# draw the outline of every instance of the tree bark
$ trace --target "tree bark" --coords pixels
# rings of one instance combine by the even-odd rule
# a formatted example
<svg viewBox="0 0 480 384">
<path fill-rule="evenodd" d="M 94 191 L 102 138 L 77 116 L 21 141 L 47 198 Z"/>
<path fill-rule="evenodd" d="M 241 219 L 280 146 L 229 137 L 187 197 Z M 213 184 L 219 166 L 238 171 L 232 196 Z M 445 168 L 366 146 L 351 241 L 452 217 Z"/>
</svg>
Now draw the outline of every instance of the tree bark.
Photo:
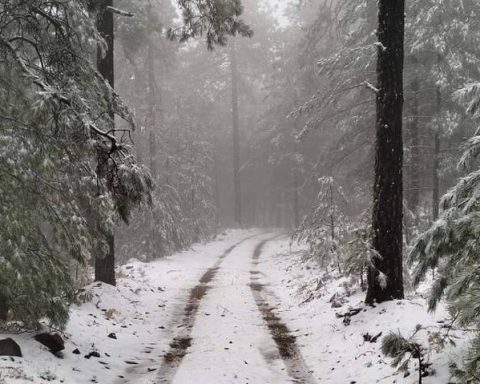
<svg viewBox="0 0 480 384">
<path fill-rule="evenodd" d="M 232 38 L 231 55 L 231 73 L 232 95 L 232 111 L 233 143 L 233 157 L 234 179 L 234 221 L 235 225 L 240 226 L 242 225 L 241 195 L 240 172 L 240 156 L 239 133 L 239 118 L 238 95 L 238 74 L 236 52 L 235 42 Z"/>
<path fill-rule="evenodd" d="M 434 133 L 434 150 L 433 173 L 433 177 L 432 200 L 432 215 L 433 221 L 437 220 L 439 216 L 440 194 L 440 186 L 439 188 L 440 180 L 439 174 L 440 158 L 440 134 L 437 128 Z"/>
<path fill-rule="evenodd" d="M 376 99 L 377 120 L 376 125 L 376 143 L 374 197 L 372 221 L 373 235 L 373 248 L 381 256 L 374 261 L 375 268 L 370 268 L 368 274 L 368 286 L 366 304 L 404 298 L 402 260 L 403 174 L 403 140 L 402 136 L 403 92 L 404 38 L 405 22 L 404 18 L 405 6 L 404 0 L 380 0 L 378 16 L 379 24 L 377 32 L 378 38 L 378 58 L 377 65 L 378 91 Z M 386 277 L 385 286 L 380 278 L 380 272 Z"/>
<path fill-rule="evenodd" d="M 213 171 L 214 175 L 214 195 L 215 207 L 216 227 L 219 228 L 220 226 L 220 170 L 220 166 L 219 155 L 220 145 L 217 138 L 215 139 L 214 146 L 214 152 L 213 156 L 214 160 L 214 167 Z"/>
<path fill-rule="evenodd" d="M 408 127 L 410 139 L 410 153 L 411 155 L 409 167 L 408 200 L 408 208 L 415 213 L 418 207 L 420 199 L 420 152 L 419 129 L 418 125 L 419 121 L 418 116 L 419 112 L 418 101 L 419 82 L 416 76 L 411 83 L 411 90 L 412 94 L 411 103 L 411 112 L 412 116 L 409 120 L 409 127 Z"/>
<path fill-rule="evenodd" d="M 114 89 L 114 24 L 113 13 L 106 8 L 113 6 L 113 0 L 103 0 L 99 10 L 97 22 L 97 27 L 100 33 L 107 43 L 107 49 L 104 56 L 99 52 L 97 56 L 97 70 Z M 116 286 L 115 275 L 115 265 L 114 234 L 106 234 L 106 240 L 108 247 L 108 253 L 102 257 L 96 256 L 95 261 L 95 281 L 99 281 Z M 110 108 L 109 113 L 113 130 L 114 127 L 114 117 L 113 108 Z"/>
<path fill-rule="evenodd" d="M 107 43 L 107 50 L 103 56 L 100 52 L 97 56 L 97 68 L 99 72 L 108 82 L 113 89 L 114 87 L 114 19 L 113 12 L 109 11 L 107 7 L 113 7 L 113 0 L 103 0 L 98 13 L 97 26 L 98 30 Z M 110 112 L 112 117 L 114 112 Z"/>
<path fill-rule="evenodd" d="M 148 83 L 149 99 L 148 123 L 150 134 L 149 146 L 150 166 L 150 170 L 153 180 L 157 181 L 158 177 L 157 166 L 157 107 L 160 97 L 159 89 L 155 75 L 155 53 L 153 44 L 150 42 L 148 50 L 148 73 L 149 85 Z M 148 239 L 149 245 L 149 251 L 148 260 L 154 260 L 158 253 L 158 249 L 161 247 L 161 244 L 157 244 L 156 237 L 156 215 L 155 210 L 151 210 L 150 234 Z"/>
<path fill-rule="evenodd" d="M 293 222 L 294 226 L 295 229 L 299 227 L 300 225 L 300 212 L 299 191 L 299 179 L 298 172 L 299 172 L 297 164 L 296 163 L 292 171 L 293 175 L 293 194 L 294 194 L 293 198 L 294 224 Z"/>
<path fill-rule="evenodd" d="M 434 130 L 434 149 L 433 160 L 432 201 L 432 215 L 433 221 L 437 220 L 439 216 L 440 194 L 440 178 L 439 174 L 440 160 L 440 148 L 441 144 L 440 139 L 440 131 L 438 127 Z M 436 101 L 437 117 L 441 111 L 441 91 L 440 87 L 437 87 L 436 94 Z"/>
<path fill-rule="evenodd" d="M 5 295 L 1 294 L 0 295 L 0 320 L 5 321 L 7 321 L 8 317 L 9 306 L 7 297 Z"/>
<path fill-rule="evenodd" d="M 107 234 L 106 239 L 108 247 L 108 253 L 102 257 L 95 257 L 95 281 L 99 281 L 107 284 L 115 286 L 116 285 L 115 272 L 115 265 L 114 242 L 114 234 Z"/>
<path fill-rule="evenodd" d="M 157 155 L 157 115 L 156 117 L 158 98 L 158 87 L 155 75 L 155 56 L 153 44 L 150 42 L 147 61 L 148 59 L 149 97 L 149 104 L 148 121 L 150 133 L 149 151 L 150 153 L 150 172 L 155 180 L 157 176 L 157 169 L 156 165 Z"/>
</svg>

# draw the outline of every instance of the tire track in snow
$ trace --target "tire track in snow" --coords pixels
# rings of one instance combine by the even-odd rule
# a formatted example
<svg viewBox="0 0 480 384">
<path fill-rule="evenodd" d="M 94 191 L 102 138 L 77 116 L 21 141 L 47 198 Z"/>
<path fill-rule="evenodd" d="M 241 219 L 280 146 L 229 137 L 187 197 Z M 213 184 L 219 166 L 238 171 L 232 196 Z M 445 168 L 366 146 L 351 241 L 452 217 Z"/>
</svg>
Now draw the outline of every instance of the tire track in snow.
<svg viewBox="0 0 480 384">
<path fill-rule="evenodd" d="M 303 384 L 314 384 L 315 380 L 312 375 L 296 343 L 296 336 L 294 336 L 288 327 L 274 311 L 273 306 L 267 301 L 265 293 L 265 285 L 258 282 L 260 273 L 256 268 L 259 263 L 259 259 L 264 245 L 272 239 L 263 241 L 257 245 L 254 251 L 252 261 L 252 269 L 250 273 L 250 288 L 258 308 L 261 313 L 264 320 L 277 347 L 279 356 L 284 362 L 288 373 L 294 383 Z"/>
<path fill-rule="evenodd" d="M 159 368 L 151 368 L 154 364 L 155 360 L 151 358 L 144 362 L 126 369 L 125 375 L 119 376 L 120 380 L 115 381 L 116 384 L 125 384 L 137 382 L 147 383 L 147 381 L 142 381 L 142 376 L 148 373 L 158 371 L 157 377 L 150 379 L 146 379 L 150 383 L 154 384 L 167 383 L 171 382 L 182 360 L 191 344 L 192 339 L 190 336 L 201 299 L 204 297 L 210 288 L 208 284 L 215 276 L 220 266 L 226 257 L 237 247 L 246 241 L 260 235 L 256 234 L 244 238 L 227 249 L 218 257 L 216 263 L 203 274 L 194 288 L 190 289 L 187 302 L 182 311 L 180 311 L 179 316 L 183 315 L 181 324 L 176 327 L 181 330 L 170 342 L 168 352 L 161 357 L 162 361 Z M 154 348 L 155 343 L 153 341 L 144 353 L 151 354 Z"/>
<path fill-rule="evenodd" d="M 155 383 L 158 384 L 166 384 L 171 383 L 182 361 L 191 345 L 192 339 L 191 334 L 201 301 L 205 296 L 211 287 L 209 284 L 215 277 L 221 265 L 226 257 L 237 247 L 244 242 L 258 235 L 254 235 L 243 239 L 229 248 L 220 256 L 215 264 L 205 272 L 199 280 L 199 284 L 190 290 L 189 298 L 184 309 L 184 313 L 180 332 L 173 339 L 169 345 L 171 349 L 164 355 Z"/>
</svg>

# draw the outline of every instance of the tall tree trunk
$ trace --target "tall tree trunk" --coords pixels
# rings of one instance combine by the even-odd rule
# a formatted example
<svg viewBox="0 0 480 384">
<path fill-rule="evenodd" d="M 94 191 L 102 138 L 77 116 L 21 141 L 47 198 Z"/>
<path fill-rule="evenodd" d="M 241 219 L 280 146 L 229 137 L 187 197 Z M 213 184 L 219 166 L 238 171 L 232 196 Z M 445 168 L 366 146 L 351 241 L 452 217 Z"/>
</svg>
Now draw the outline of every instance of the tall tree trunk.
<svg viewBox="0 0 480 384">
<path fill-rule="evenodd" d="M 334 193 L 332 185 L 330 184 L 329 188 L 330 200 L 330 232 L 332 244 L 331 247 L 331 252 L 335 255 L 338 271 L 340 274 L 342 273 L 339 256 L 337 252 L 337 248 L 335 242 L 336 241 L 335 234 L 335 225 L 334 202 Z"/>
<path fill-rule="evenodd" d="M 233 143 L 233 157 L 234 179 L 234 219 L 235 225 L 240 226 L 242 225 L 241 196 L 240 173 L 240 155 L 239 132 L 239 118 L 238 95 L 238 74 L 236 53 L 235 40 L 232 38 L 231 55 L 231 74 L 232 96 L 232 111 Z"/>
<path fill-rule="evenodd" d="M 214 167 L 213 171 L 214 175 L 214 195 L 215 207 L 216 227 L 219 228 L 220 226 L 220 168 L 219 154 L 220 146 L 218 140 L 219 139 L 215 139 L 213 156 L 214 160 Z"/>
<path fill-rule="evenodd" d="M 368 286 L 366 304 L 404 298 L 402 263 L 403 174 L 403 147 L 402 130 L 403 96 L 404 34 L 405 22 L 404 18 L 405 6 L 404 0 L 379 0 L 378 51 L 377 74 L 378 79 L 376 103 L 377 110 L 376 133 L 376 145 L 374 197 L 372 224 L 373 234 L 373 247 L 380 256 L 374 260 L 375 268 L 370 268 L 368 274 Z M 385 275 L 386 281 L 382 279 L 380 274 Z"/>
<path fill-rule="evenodd" d="M 419 125 L 418 127 L 419 120 L 418 116 L 419 112 L 418 103 L 419 82 L 416 76 L 411 83 L 411 90 L 412 94 L 411 103 L 411 112 L 412 116 L 409 120 L 409 124 L 408 128 L 410 139 L 410 153 L 411 155 L 409 167 L 409 175 L 408 208 L 415 213 L 418 207 L 420 199 L 420 171 L 419 173 L 420 165 L 420 156 Z"/>
<path fill-rule="evenodd" d="M 158 177 L 157 168 L 157 106 L 159 97 L 158 86 L 155 75 L 155 55 L 153 43 L 149 43 L 148 54 L 147 60 L 149 85 L 148 84 L 149 98 L 148 125 L 150 132 L 149 148 L 150 164 L 150 170 L 153 180 L 157 180 Z M 153 260 L 157 255 L 160 244 L 157 244 L 156 239 L 156 219 L 155 210 L 151 209 L 150 233 L 148 241 L 149 243 L 149 260 Z"/>
<path fill-rule="evenodd" d="M 440 160 L 440 148 L 441 144 L 440 139 L 440 131 L 439 127 L 436 127 L 434 133 L 434 144 L 433 163 L 432 204 L 432 217 L 434 221 L 438 219 L 439 215 L 440 195 L 440 178 L 439 174 Z M 441 104 L 442 100 L 441 95 L 441 91 L 440 87 L 437 87 L 436 94 L 436 102 L 437 116 L 439 116 L 441 109 Z M 440 62 L 440 55 L 439 60 Z"/>
<path fill-rule="evenodd" d="M 150 140 L 149 144 L 150 160 L 150 171 L 155 181 L 157 174 L 156 160 L 157 158 L 157 115 L 156 117 L 158 98 L 158 87 L 155 75 L 155 56 L 153 44 L 150 43 L 148 54 L 148 67 L 149 89 L 149 104 L 148 123 L 150 130 Z"/>
<path fill-rule="evenodd" d="M 293 195 L 294 193 L 293 199 L 294 227 L 295 229 L 299 227 L 300 225 L 300 212 L 299 191 L 299 180 L 298 171 L 299 173 L 298 167 L 294 167 L 292 171 L 293 173 Z"/>
<path fill-rule="evenodd" d="M 433 221 L 437 220 L 439 216 L 440 194 L 440 189 L 439 185 L 440 183 L 439 176 L 440 154 L 440 133 L 437 128 L 434 133 L 434 150 L 433 173 L 433 177 L 432 200 L 432 215 Z"/>
<path fill-rule="evenodd" d="M 108 82 L 113 89 L 114 87 L 114 24 L 113 13 L 107 9 L 113 6 L 113 0 L 103 0 L 100 6 L 98 15 L 97 26 L 100 33 L 107 43 L 107 50 L 104 56 L 100 52 L 97 56 L 97 68 L 100 73 Z M 115 276 L 115 263 L 114 236 L 112 232 L 105 235 L 108 248 L 107 254 L 102 257 L 95 257 L 95 281 L 100 281 L 112 285 L 116 285 Z M 109 112 L 113 130 L 114 127 L 114 115 L 112 107 Z"/>
<path fill-rule="evenodd" d="M 95 257 L 95 281 L 99 281 L 111 285 L 116 286 L 115 271 L 115 256 L 114 249 L 115 243 L 113 234 L 106 234 L 106 240 L 108 248 L 107 254 L 102 257 Z"/>
<path fill-rule="evenodd" d="M 8 316 L 9 306 L 7 296 L 0 293 L 0 320 L 5 321 L 7 320 Z"/>
</svg>

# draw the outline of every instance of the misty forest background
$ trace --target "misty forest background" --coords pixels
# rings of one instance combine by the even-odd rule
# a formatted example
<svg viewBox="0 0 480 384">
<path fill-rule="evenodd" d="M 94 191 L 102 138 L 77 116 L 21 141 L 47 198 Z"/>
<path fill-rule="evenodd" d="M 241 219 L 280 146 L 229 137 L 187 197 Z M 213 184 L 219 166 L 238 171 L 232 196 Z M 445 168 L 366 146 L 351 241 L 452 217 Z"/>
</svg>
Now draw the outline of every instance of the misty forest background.
<svg viewBox="0 0 480 384">
<path fill-rule="evenodd" d="M 445 296 L 458 323 L 477 326 L 480 318 L 478 260 L 480 245 L 480 190 L 478 118 L 480 101 L 480 4 L 473 0 L 428 0 L 411 2 L 379 0 L 318 0 L 283 3 L 250 0 L 214 2 L 178 0 L 182 15 L 170 0 L 64 1 L 0 0 L 0 216 L 0 314 L 5 321 L 10 315 L 31 325 L 44 316 L 57 326 L 65 325 L 76 290 L 90 281 L 90 266 L 95 265 L 96 279 L 115 284 L 114 266 L 133 257 L 148 261 L 173 253 L 231 227 L 278 227 L 293 233 L 293 239 L 309 244 L 308 255 L 334 274 L 354 276 L 367 291 L 368 304 L 398 298 L 433 270 L 431 309 Z M 474 339 L 463 377 L 476 377 L 480 338 Z"/>
</svg>

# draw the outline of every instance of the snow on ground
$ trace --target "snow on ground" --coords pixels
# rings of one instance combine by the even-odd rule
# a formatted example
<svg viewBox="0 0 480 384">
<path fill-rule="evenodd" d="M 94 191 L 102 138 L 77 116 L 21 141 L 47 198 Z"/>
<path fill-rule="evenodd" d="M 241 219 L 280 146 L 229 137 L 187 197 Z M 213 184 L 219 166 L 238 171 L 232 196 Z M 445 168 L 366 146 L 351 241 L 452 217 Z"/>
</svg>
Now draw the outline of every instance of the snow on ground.
<svg viewBox="0 0 480 384">
<path fill-rule="evenodd" d="M 239 383 L 245 384 L 322 383 L 414 383 L 418 381 L 414 361 L 410 367 L 410 375 L 406 377 L 390 366 L 391 360 L 380 354 L 381 337 L 373 343 L 364 340 L 363 335 L 386 335 L 390 331 L 399 331 L 406 336 L 411 335 L 418 323 L 425 328 L 418 333 L 417 339 L 426 346 L 433 337 L 449 319 L 443 307 L 433 314 L 426 313 L 424 291 L 409 296 L 405 301 L 385 303 L 369 309 L 363 305 L 364 292 L 357 288 L 350 288 L 347 279 L 319 280 L 325 274 L 314 261 L 302 261 L 301 248 L 291 247 L 288 237 L 256 230 L 244 231 L 230 231 L 211 243 L 196 245 L 190 250 L 146 264 L 133 259 L 119 269 L 118 288 L 93 283 L 83 293 L 85 303 L 71 307 L 71 319 L 65 332 L 66 346 L 63 359 L 58 359 L 32 338 L 32 334 L 0 335 L 0 338 L 13 337 L 21 346 L 24 358 L 0 358 L 0 383 L 95 383 L 110 384 L 133 383 L 216 384 Z M 424 383 L 449 383 L 449 361 L 460 361 L 469 333 L 451 330 L 451 335 L 459 337 L 455 346 L 449 345 L 436 351 L 433 347 L 426 350 L 426 360 L 431 363 L 434 374 L 424 379 Z M 335 315 L 346 313 L 351 308 L 362 308 L 361 313 L 351 317 L 348 325 Z M 331 298 L 335 294 L 339 308 L 332 308 Z M 84 357 L 93 352 L 98 352 L 98 356 Z"/>
<path fill-rule="evenodd" d="M 170 341 L 176 314 L 183 303 L 190 288 L 194 286 L 200 277 L 226 249 L 247 237 L 258 234 L 258 231 L 229 231 L 217 240 L 207 244 L 199 244 L 186 251 L 148 264 L 133 260 L 120 268 L 117 287 L 95 284 L 87 287 L 86 294 L 93 298 L 83 305 L 72 307 L 70 321 L 65 332 L 66 346 L 62 360 L 49 353 L 42 345 L 32 339 L 33 335 L 29 333 L 17 335 L 0 335 L 0 339 L 11 336 L 22 348 L 23 358 L 0 358 L 0 384 L 2 379 L 7 383 L 32 383 L 60 382 L 69 384 L 98 383 L 104 384 L 114 383 L 117 378 L 126 374 L 126 369 L 138 363 L 151 360 L 151 369 L 156 369 Z M 85 358 L 89 353 L 97 350 L 100 357 Z M 76 348 L 81 352 L 77 355 L 72 353 Z M 108 337 L 111 333 L 115 334 L 116 339 Z"/>
<path fill-rule="evenodd" d="M 434 313 L 427 313 L 426 304 L 427 290 L 421 288 L 415 293 L 407 293 L 407 300 L 379 304 L 374 308 L 364 307 L 363 300 L 366 294 L 359 289 L 349 289 L 346 278 L 318 284 L 324 274 L 316 262 L 302 260 L 302 253 L 298 246 L 291 246 L 289 240 L 284 238 L 280 241 L 268 243 L 265 247 L 260 262 L 259 268 L 264 274 L 264 282 L 269 284 L 272 292 L 271 300 L 277 303 L 278 312 L 295 333 L 306 361 L 319 383 L 355 383 L 359 384 L 380 383 L 417 383 L 416 361 L 412 361 L 409 371 L 410 375 L 406 377 L 391 366 L 392 359 L 383 356 L 380 351 L 381 336 L 376 343 L 364 342 L 363 334 L 375 336 L 382 332 L 382 337 L 391 332 L 401 332 L 406 338 L 413 334 L 417 324 L 426 329 L 417 333 L 415 340 L 421 342 L 427 349 L 426 354 L 427 362 L 432 363 L 433 375 L 423 378 L 424 383 L 446 384 L 450 382 L 449 362 L 461 362 L 464 351 L 471 334 L 467 331 L 451 331 L 450 335 L 458 338 L 453 339 L 457 346 L 450 345 L 447 341 L 447 346 L 436 351 L 433 344 L 430 349 L 427 339 L 439 331 L 444 335 L 446 330 L 442 325 L 448 325 L 450 319 L 443 305 Z M 337 318 L 335 313 L 344 314 L 350 308 L 363 308 L 362 312 L 352 318 L 349 326 L 343 325 L 343 318 Z M 339 308 L 333 308 L 330 301 L 335 293 L 346 302 Z"/>
</svg>

